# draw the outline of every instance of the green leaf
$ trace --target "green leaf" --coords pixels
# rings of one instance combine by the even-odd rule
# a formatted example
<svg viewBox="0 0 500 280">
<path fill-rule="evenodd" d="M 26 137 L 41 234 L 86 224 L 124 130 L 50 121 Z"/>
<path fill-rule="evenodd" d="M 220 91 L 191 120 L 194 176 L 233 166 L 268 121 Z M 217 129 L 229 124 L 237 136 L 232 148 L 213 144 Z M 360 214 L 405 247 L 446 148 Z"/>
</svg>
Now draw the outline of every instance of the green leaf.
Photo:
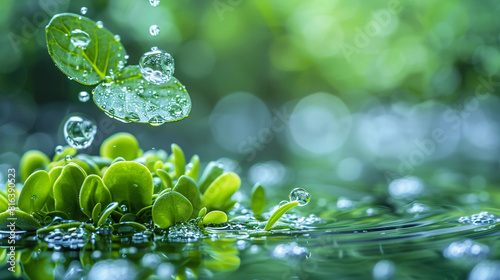
<svg viewBox="0 0 500 280">
<path fill-rule="evenodd" d="M 22 210 L 28 213 L 39 211 L 43 208 L 48 197 L 50 190 L 50 180 L 49 175 L 45 170 L 40 170 L 30 175 L 25 182 L 20 194 L 18 202 L 18 207 Z"/>
<path fill-rule="evenodd" d="M 135 222 L 136 218 L 137 218 L 136 214 L 131 213 L 127 213 L 125 214 L 121 217 L 121 218 L 119 222 L 121 223 L 126 222 Z"/>
<path fill-rule="evenodd" d="M 15 226 L 15 230 L 20 230 L 33 231 L 41 227 L 40 223 L 30 215 L 20 210 L 13 210 L 13 216 L 11 215 L 11 211 L 6 211 L 0 214 L 0 230 L 10 230 L 9 226 L 11 222 L 15 222 Z M 16 218 L 15 221 L 10 220 L 7 218 Z"/>
<path fill-rule="evenodd" d="M 154 222 L 158 227 L 163 228 L 167 228 L 172 225 L 179 222 L 188 220 L 192 213 L 193 209 L 191 204 L 188 199 L 181 194 L 175 191 L 170 191 L 158 197 L 153 205 L 152 212 L 152 217 Z"/>
<path fill-rule="evenodd" d="M 111 214 L 119 205 L 119 203 L 117 202 L 113 202 L 108 205 L 107 206 L 102 212 L 97 223 L 97 227 L 101 226 Z"/>
<path fill-rule="evenodd" d="M 298 205 L 299 205 L 299 202 L 297 201 L 293 201 L 287 203 L 275 210 L 269 219 L 266 225 L 265 230 L 270 230 L 279 219 L 289 210 Z"/>
<path fill-rule="evenodd" d="M 78 151 L 77 149 L 70 146 L 65 146 L 63 150 L 63 152 L 55 154 L 52 161 L 55 162 L 65 158 L 67 155 L 72 156 L 74 156 L 77 152 Z"/>
<path fill-rule="evenodd" d="M 150 83 L 142 77 L 139 66 L 129 66 L 121 70 L 116 76 L 114 80 L 107 80 L 96 87 L 93 91 L 93 97 L 95 104 L 109 115 L 114 118 L 128 122 L 149 123 L 152 125 L 157 126 L 167 122 L 177 121 L 187 117 L 191 109 L 191 101 L 188 93 L 183 85 L 173 76 L 168 82 L 158 85 Z"/>
<path fill-rule="evenodd" d="M 213 161 L 209 163 L 208 164 L 204 170 L 199 182 L 199 188 L 201 193 L 203 194 L 213 181 L 218 177 L 223 174 L 223 169 L 219 163 Z"/>
<path fill-rule="evenodd" d="M 79 194 L 79 203 L 82 210 L 89 218 L 92 218 L 92 212 L 96 204 L 107 205 L 112 202 L 111 194 L 107 187 L 104 185 L 103 181 L 100 176 L 94 175 L 89 175 L 84 181 Z"/>
<path fill-rule="evenodd" d="M 8 209 L 8 205 L 9 203 L 6 197 L 2 195 L 0 195 L 0 212 L 3 212 L 7 210 Z"/>
<path fill-rule="evenodd" d="M 207 211 L 207 209 L 208 208 L 204 207 L 199 211 L 198 216 L 198 217 L 202 218 L 206 215 Z"/>
<path fill-rule="evenodd" d="M 191 218 L 195 218 L 198 213 L 200 209 L 200 194 L 195 182 L 192 178 L 185 175 L 182 175 L 177 182 L 173 190 L 181 194 L 187 198 L 191 203 L 193 207 L 193 212 L 191 216 Z"/>
<path fill-rule="evenodd" d="M 230 172 L 222 175 L 216 178 L 214 182 L 209 186 L 203 195 L 201 201 L 201 206 L 206 207 L 210 210 L 212 209 L 216 209 L 223 205 L 238 189 L 241 183 L 241 181 L 238 175 L 234 173 Z"/>
<path fill-rule="evenodd" d="M 55 203 L 55 210 L 65 212 L 72 219 L 83 221 L 87 219 L 80 209 L 78 199 L 82 185 L 85 179 L 86 175 L 85 171 L 79 166 L 73 163 L 68 163 L 63 169 L 60 176 L 56 181 L 53 188 Z"/>
<path fill-rule="evenodd" d="M 266 203 L 265 192 L 264 188 L 258 183 L 256 183 L 253 188 L 252 190 L 251 203 L 251 208 L 255 216 L 256 215 L 260 215 L 262 212 L 264 208 Z"/>
<path fill-rule="evenodd" d="M 114 159 L 118 157 L 122 157 L 126 160 L 130 161 L 141 156 L 141 151 L 137 139 L 131 134 L 122 132 L 113 135 L 102 142 L 100 149 L 100 155 L 105 158 Z"/>
<path fill-rule="evenodd" d="M 214 224 L 227 222 L 227 214 L 221 211 L 216 210 L 208 213 L 203 219 L 203 224 Z"/>
<path fill-rule="evenodd" d="M 118 162 L 110 166 L 106 171 L 103 177 L 104 184 L 109 190 L 112 196 L 112 200 L 117 202 L 121 205 L 126 205 L 130 213 L 137 213 L 138 211 L 152 203 L 153 187 L 153 179 L 149 170 L 143 165 L 139 163 L 131 161 L 124 162 Z"/>
<path fill-rule="evenodd" d="M 175 170 L 176 177 L 179 179 L 181 176 L 185 174 L 185 159 L 184 154 L 182 150 L 177 144 L 173 143 L 171 146 L 172 153 L 174 158 Z"/>
<path fill-rule="evenodd" d="M 97 203 L 94 207 L 92 211 L 92 218 L 95 226 L 96 224 L 97 226 L 97 221 L 98 223 L 100 212 L 101 214 L 102 207 L 101 203 Z"/>
<path fill-rule="evenodd" d="M 165 170 L 161 169 L 157 169 L 159 170 L 156 170 L 156 174 L 162 181 L 164 187 L 162 190 L 169 188 L 173 188 L 173 184 L 172 179 L 169 174 Z"/>
<path fill-rule="evenodd" d="M 118 72 L 120 62 L 124 65 L 126 53 L 122 45 L 109 30 L 103 27 L 99 27 L 97 23 L 83 16 L 69 13 L 63 13 L 53 17 L 46 28 L 47 47 L 50 55 L 60 70 L 70 78 L 86 85 L 93 85 L 98 83 L 106 77 Z M 85 47 L 77 42 L 89 42 Z"/>
<path fill-rule="evenodd" d="M 49 163 L 50 163 L 50 159 L 43 153 L 39 151 L 35 150 L 31 150 L 24 153 L 20 161 L 20 176 L 21 182 L 24 182 L 34 171 L 39 170 L 44 170 Z"/>
<path fill-rule="evenodd" d="M 198 178 L 199 173 L 199 169 L 200 161 L 198 155 L 193 155 L 191 159 L 189 165 L 188 163 L 189 170 L 186 171 L 186 175 L 192 178 L 196 181 Z"/>
<path fill-rule="evenodd" d="M 152 205 L 148 205 L 150 206 L 145 207 L 138 212 L 136 216 L 137 216 L 136 221 L 142 223 L 150 223 L 152 219 Z"/>
</svg>

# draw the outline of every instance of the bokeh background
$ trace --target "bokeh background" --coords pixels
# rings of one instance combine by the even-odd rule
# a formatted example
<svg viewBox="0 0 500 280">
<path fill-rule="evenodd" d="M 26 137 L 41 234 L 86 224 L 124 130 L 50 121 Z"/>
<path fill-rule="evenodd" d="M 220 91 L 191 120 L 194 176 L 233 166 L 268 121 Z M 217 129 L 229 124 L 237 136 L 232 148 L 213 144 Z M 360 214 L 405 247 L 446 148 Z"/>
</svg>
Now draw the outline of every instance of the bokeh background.
<svg viewBox="0 0 500 280">
<path fill-rule="evenodd" d="M 38 149 L 52 157 L 56 145 L 65 145 L 61 125 L 69 114 L 82 113 L 94 119 L 98 127 L 95 143 L 83 152 L 97 155 L 101 141 L 116 132 L 130 132 L 138 138 L 143 149 L 169 149 L 171 142 L 179 143 L 189 158 L 195 152 L 205 161 L 220 159 L 228 168 L 236 170 L 248 183 L 245 189 L 258 180 L 270 188 L 304 186 L 355 199 L 380 187 L 391 193 L 388 183 L 403 176 L 413 176 L 405 192 L 438 186 L 465 193 L 464 201 L 487 199 L 488 194 L 481 191 L 498 180 L 500 141 L 499 109 L 500 67 L 500 6 L 496 0 L 477 1 L 337 0 L 268 0 L 161 1 L 155 8 L 148 1 L 98 0 L 42 0 L 36 1 L 1 0 L 0 6 L 0 172 L 4 178 L 8 166 L 17 167 L 21 155 L 27 150 Z M 47 52 L 44 29 L 53 14 L 64 12 L 79 13 L 82 6 L 89 8 L 86 15 L 120 36 L 129 56 L 128 65 L 136 64 L 143 53 L 156 46 L 172 54 L 176 64 L 175 76 L 187 87 L 193 103 L 190 116 L 184 120 L 155 127 L 143 124 L 125 124 L 109 118 L 91 102 L 79 102 L 77 93 L 93 89 L 69 80 L 54 64 Z M 153 38 L 149 33 L 149 27 L 154 24 L 160 27 L 160 35 Z M 466 192 L 473 186 L 475 193 Z"/>
</svg>

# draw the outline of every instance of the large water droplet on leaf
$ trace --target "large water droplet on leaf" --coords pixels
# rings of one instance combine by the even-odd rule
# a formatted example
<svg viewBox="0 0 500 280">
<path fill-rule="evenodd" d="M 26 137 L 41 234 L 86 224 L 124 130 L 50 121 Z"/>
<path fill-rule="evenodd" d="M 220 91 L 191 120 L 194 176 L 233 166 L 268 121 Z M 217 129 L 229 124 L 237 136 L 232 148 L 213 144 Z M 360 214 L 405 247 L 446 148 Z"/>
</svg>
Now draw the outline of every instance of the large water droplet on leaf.
<svg viewBox="0 0 500 280">
<path fill-rule="evenodd" d="M 95 123 L 91 120 L 83 117 L 77 116 L 72 116 L 65 122 L 64 129 L 64 137 L 68 144 L 72 147 L 78 149 L 82 149 L 86 148 L 91 145 L 92 142 L 96 133 L 96 127 Z"/>
<path fill-rule="evenodd" d="M 294 201 L 298 201 L 300 206 L 304 206 L 305 205 L 310 201 L 311 197 L 311 195 L 305 189 L 301 188 L 294 188 L 289 195 L 289 198 L 291 202 Z"/>
<path fill-rule="evenodd" d="M 171 78 L 175 70 L 173 57 L 168 53 L 164 51 L 156 49 L 146 53 L 140 58 L 139 64 L 141 71 L 142 75 L 145 79 L 151 83 L 158 84 L 162 84 L 168 82 Z"/>
<path fill-rule="evenodd" d="M 79 29 L 76 29 L 71 31 L 71 35 L 70 39 L 72 44 L 76 47 L 81 47 L 79 48 L 85 49 L 89 44 L 91 40 L 88 33 Z"/>
</svg>

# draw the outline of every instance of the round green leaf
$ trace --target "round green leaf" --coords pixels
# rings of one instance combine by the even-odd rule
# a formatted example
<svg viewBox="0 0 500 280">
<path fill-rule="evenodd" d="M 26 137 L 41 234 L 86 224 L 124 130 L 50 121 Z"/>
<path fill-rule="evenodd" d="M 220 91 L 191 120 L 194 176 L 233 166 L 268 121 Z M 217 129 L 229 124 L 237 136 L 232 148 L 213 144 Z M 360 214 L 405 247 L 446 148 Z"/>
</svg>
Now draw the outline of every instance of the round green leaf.
<svg viewBox="0 0 500 280">
<path fill-rule="evenodd" d="M 177 178 L 179 179 L 185 172 L 185 159 L 184 154 L 182 150 L 177 144 L 173 143 L 171 146 L 172 153 L 174 158 L 175 172 Z"/>
<path fill-rule="evenodd" d="M 11 225 L 11 222 L 15 222 L 15 230 L 21 230 L 32 231 L 41 228 L 40 223 L 30 215 L 22 211 L 18 210 L 6 211 L 0 214 L 0 230 L 10 230 L 9 225 Z M 9 218 L 16 218 L 16 220 L 9 220 Z"/>
<path fill-rule="evenodd" d="M 69 13 L 63 13 L 53 17 L 46 28 L 46 35 L 48 51 L 53 60 L 62 72 L 64 72 L 68 77 L 86 85 L 93 85 L 98 83 L 106 77 L 118 72 L 119 64 L 124 64 L 126 53 L 122 45 L 109 30 L 99 25 L 95 22 L 83 16 Z"/>
<path fill-rule="evenodd" d="M 60 175 L 54 184 L 53 190 L 55 203 L 55 210 L 65 212 L 72 219 L 78 220 L 82 221 L 86 219 L 80 208 L 78 199 L 82 185 L 86 176 L 84 169 L 73 163 L 68 163 L 63 169 Z"/>
<path fill-rule="evenodd" d="M 203 224 L 214 224 L 227 222 L 227 216 L 224 212 L 216 210 L 217 211 L 212 211 L 205 215 L 205 216 L 203 219 Z"/>
<path fill-rule="evenodd" d="M 219 164 L 215 162 L 210 162 L 206 167 L 199 181 L 199 188 L 201 193 L 203 194 L 213 181 L 218 177 L 223 174 L 223 169 L 220 164 Z"/>
<path fill-rule="evenodd" d="M 138 211 L 152 203 L 153 187 L 153 179 L 149 170 L 143 165 L 139 163 L 131 161 L 127 161 L 123 162 L 118 162 L 110 166 L 106 171 L 103 178 L 104 185 L 110 190 L 112 197 L 112 201 L 116 201 L 121 205 L 126 205 L 130 213 L 137 213 Z"/>
<path fill-rule="evenodd" d="M 199 171 L 200 160 L 198 155 L 193 155 L 188 165 L 189 169 L 187 170 L 186 171 L 186 175 L 192 178 L 196 181 L 198 179 Z"/>
<path fill-rule="evenodd" d="M 25 182 L 20 194 L 18 203 L 18 207 L 22 210 L 28 213 L 39 211 L 43 208 L 48 197 L 51 188 L 49 175 L 45 170 L 40 170 L 30 175 Z"/>
<path fill-rule="evenodd" d="M 20 161 L 20 174 L 21 182 L 24 182 L 34 171 L 39 170 L 43 170 L 50 163 L 50 159 L 43 153 L 39 151 L 35 150 L 31 150 L 24 153 Z"/>
<path fill-rule="evenodd" d="M 201 201 L 201 207 L 207 207 L 207 209 L 216 209 L 223 205 L 238 189 L 241 183 L 241 181 L 238 175 L 234 173 L 230 172 L 222 175 L 216 178 L 214 182 L 209 186 L 203 195 Z"/>
<path fill-rule="evenodd" d="M 161 169 L 157 169 L 156 172 L 157 176 L 162 180 L 163 187 L 161 191 L 160 192 L 164 190 L 165 189 L 174 187 L 173 186 L 172 179 L 169 174 L 165 170 Z"/>
<path fill-rule="evenodd" d="M 191 204 L 188 199 L 181 194 L 175 191 L 170 191 L 158 197 L 153 205 L 152 212 L 153 221 L 158 227 L 163 228 L 167 228 L 172 225 L 179 222 L 188 220 L 194 210 Z"/>
<path fill-rule="evenodd" d="M 105 185 L 100 177 L 96 175 L 89 175 L 85 180 L 80 191 L 79 200 L 80 206 L 83 212 L 90 218 L 92 218 L 92 212 L 96 204 L 107 205 L 112 202 L 111 199 L 111 193 Z"/>
<path fill-rule="evenodd" d="M 264 188 L 258 183 L 256 184 L 255 184 L 252 190 L 251 203 L 251 208 L 255 216 L 256 215 L 260 215 L 262 212 L 264 208 L 266 203 L 265 192 Z"/>
<path fill-rule="evenodd" d="M 173 190 L 174 191 L 178 192 L 187 198 L 191 203 L 193 207 L 193 212 L 191 218 L 195 218 L 198 213 L 200 209 L 200 194 L 195 182 L 192 178 L 185 175 L 182 175 L 177 182 Z"/>
<path fill-rule="evenodd" d="M 104 140 L 100 148 L 100 155 L 105 158 L 116 159 L 114 158 L 122 157 L 126 160 L 130 161 L 140 156 L 141 152 L 137 139 L 131 134 L 121 132 L 123 133 L 117 133 Z"/>
<path fill-rule="evenodd" d="M 191 101 L 188 93 L 183 85 L 173 76 L 168 82 L 158 85 L 150 83 L 142 77 L 139 66 L 128 66 L 116 75 L 113 80 L 106 80 L 95 88 L 93 92 L 93 98 L 98 107 L 114 118 L 128 122 L 149 123 L 156 126 L 169 122 L 180 120 L 188 116 L 191 109 Z"/>
</svg>

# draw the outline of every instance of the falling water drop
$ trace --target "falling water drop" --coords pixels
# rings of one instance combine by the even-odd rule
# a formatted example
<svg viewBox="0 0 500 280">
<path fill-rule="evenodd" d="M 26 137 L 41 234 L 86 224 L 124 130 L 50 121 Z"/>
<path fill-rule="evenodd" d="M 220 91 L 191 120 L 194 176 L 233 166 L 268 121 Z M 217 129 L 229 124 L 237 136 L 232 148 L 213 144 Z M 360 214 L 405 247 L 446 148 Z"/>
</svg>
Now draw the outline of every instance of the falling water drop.
<svg viewBox="0 0 500 280">
<path fill-rule="evenodd" d="M 159 126 L 165 123 L 165 119 L 162 117 L 158 115 L 153 117 L 147 122 L 151 125 L 154 126 Z"/>
<path fill-rule="evenodd" d="M 71 31 L 70 42 L 76 47 L 80 47 L 78 48 L 84 49 L 87 47 L 91 40 L 89 34 L 79 29 L 76 29 Z"/>
<path fill-rule="evenodd" d="M 65 158 L 66 161 L 70 161 L 72 158 L 72 156 L 71 155 L 67 155 Z"/>
<path fill-rule="evenodd" d="M 82 15 L 85 15 L 87 12 L 87 7 L 82 7 L 80 11 Z"/>
<path fill-rule="evenodd" d="M 86 102 L 88 101 L 90 97 L 88 92 L 84 91 L 81 91 L 78 96 L 79 101 L 82 102 Z"/>
<path fill-rule="evenodd" d="M 161 0 L 149 0 L 149 1 L 151 5 L 151 6 L 155 7 L 159 5 L 160 1 Z"/>
<path fill-rule="evenodd" d="M 125 212 L 129 209 L 128 208 L 127 206 L 123 204 L 123 205 L 120 206 L 121 210 L 124 212 Z"/>
<path fill-rule="evenodd" d="M 173 57 L 168 53 L 164 51 L 158 49 L 154 50 L 153 50 L 142 55 L 139 62 L 141 72 L 144 78 L 151 83 L 158 84 L 162 84 L 168 82 L 171 78 L 175 70 Z"/>
<path fill-rule="evenodd" d="M 154 36 L 155 36 L 159 35 L 160 31 L 160 29 L 158 25 L 151 25 L 149 30 L 151 35 Z"/>
<path fill-rule="evenodd" d="M 305 189 L 301 188 L 295 188 L 290 192 L 289 197 L 290 201 L 298 201 L 300 206 L 304 206 L 305 205 L 310 201 L 311 197 L 311 195 Z"/>
<path fill-rule="evenodd" d="M 64 147 L 60 145 L 58 145 L 57 147 L 56 145 L 55 152 L 57 154 L 62 154 L 64 150 Z"/>
<path fill-rule="evenodd" d="M 82 149 L 86 148 L 91 145 L 97 130 L 95 123 L 91 120 L 83 117 L 77 116 L 72 116 L 65 122 L 64 129 L 64 137 L 69 145 L 77 149 Z"/>
</svg>

